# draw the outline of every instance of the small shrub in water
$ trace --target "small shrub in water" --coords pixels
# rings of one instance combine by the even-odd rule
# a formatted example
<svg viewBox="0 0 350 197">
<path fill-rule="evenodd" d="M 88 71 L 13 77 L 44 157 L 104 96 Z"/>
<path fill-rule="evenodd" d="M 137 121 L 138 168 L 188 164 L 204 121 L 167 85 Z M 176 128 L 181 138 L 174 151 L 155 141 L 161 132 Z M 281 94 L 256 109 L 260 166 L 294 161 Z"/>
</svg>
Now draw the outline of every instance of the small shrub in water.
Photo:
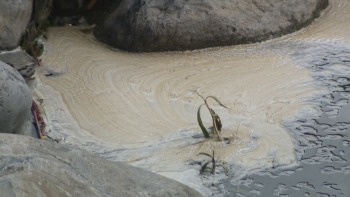
<svg viewBox="0 0 350 197">
<path fill-rule="evenodd" d="M 209 161 L 204 164 L 200 170 L 200 174 L 203 174 L 205 170 L 206 169 L 210 169 L 212 174 L 216 173 L 215 172 L 215 170 L 217 166 L 221 166 L 224 170 L 226 175 L 227 175 L 231 172 L 229 170 L 225 165 L 221 164 L 216 164 L 214 155 L 214 151 L 213 150 L 213 155 L 207 154 L 209 153 L 204 153 L 202 152 L 197 155 L 203 155 L 207 156 L 211 158 L 211 161 Z M 212 163 L 212 167 L 207 166 L 211 163 Z"/>
</svg>

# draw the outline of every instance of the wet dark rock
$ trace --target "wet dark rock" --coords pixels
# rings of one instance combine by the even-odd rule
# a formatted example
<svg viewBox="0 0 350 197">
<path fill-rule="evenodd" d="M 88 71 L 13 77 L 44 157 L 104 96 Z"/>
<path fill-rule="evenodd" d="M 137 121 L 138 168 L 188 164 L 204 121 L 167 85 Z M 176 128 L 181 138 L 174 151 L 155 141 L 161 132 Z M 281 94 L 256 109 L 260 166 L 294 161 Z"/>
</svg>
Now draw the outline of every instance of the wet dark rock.
<svg viewBox="0 0 350 197">
<path fill-rule="evenodd" d="M 0 1 L 0 50 L 12 50 L 18 46 L 22 36 L 26 31 L 26 29 L 31 17 L 33 0 L 24 0 L 20 1 Z"/>
<path fill-rule="evenodd" d="M 197 49 L 209 47 L 233 45 L 240 44 L 258 42 L 276 37 L 293 32 L 311 23 L 328 4 L 328 0 L 270 0 L 266 1 L 256 0 L 252 0 L 248 1 L 244 0 L 223 1 L 201 0 L 156 0 L 152 1 L 134 0 L 114 1 L 102 0 L 97 2 L 89 18 L 90 23 L 96 22 L 97 26 L 94 31 L 95 36 L 101 41 L 118 48 L 129 51 L 137 52 L 172 51 L 177 51 Z"/>
<path fill-rule="evenodd" d="M 83 10 L 83 5 L 84 1 L 82 0 L 53 0 L 53 9 L 52 14 L 58 16 L 72 16 L 79 15 Z"/>
<path fill-rule="evenodd" d="M 69 146 L 23 136 L 16 135 L 0 134 L 0 187 L 2 196 L 94 196 L 119 196 L 128 196 L 136 197 L 140 196 L 167 197 L 197 197 L 201 196 L 198 192 L 186 186 L 168 178 L 134 167 L 118 162 L 108 161 L 104 159 L 73 146 Z"/>
<path fill-rule="evenodd" d="M 53 6 L 53 0 L 35 0 L 34 2 L 33 19 L 38 23 L 40 23 L 44 21 L 48 18 L 51 13 Z"/>
<path fill-rule="evenodd" d="M 23 78 L 20 73 L 10 66 L 0 61 L 0 133 L 7 133 L 22 134 L 31 135 L 31 122 L 30 117 L 32 102 L 32 95 L 30 89 Z"/>
</svg>

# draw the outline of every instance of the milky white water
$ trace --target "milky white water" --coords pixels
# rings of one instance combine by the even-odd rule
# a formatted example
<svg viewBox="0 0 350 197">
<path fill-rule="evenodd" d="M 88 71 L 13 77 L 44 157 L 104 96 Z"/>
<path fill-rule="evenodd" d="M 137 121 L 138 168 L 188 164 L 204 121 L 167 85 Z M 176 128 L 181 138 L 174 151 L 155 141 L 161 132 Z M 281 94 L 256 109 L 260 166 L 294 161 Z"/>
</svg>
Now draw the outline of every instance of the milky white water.
<svg viewBox="0 0 350 197">
<path fill-rule="evenodd" d="M 317 113 L 312 107 L 311 99 L 323 92 L 312 77 L 312 72 L 290 54 L 297 53 L 306 48 L 311 50 L 321 44 L 331 44 L 337 46 L 350 46 L 350 0 L 333 0 L 320 18 L 310 26 L 296 33 L 265 43 L 181 52 L 136 54 L 119 51 L 100 43 L 90 34 L 83 33 L 76 27 L 56 27 L 49 30 L 42 59 L 45 69 L 37 74 L 37 84 L 33 94 L 44 101 L 43 106 L 45 110 L 51 136 L 64 139 L 61 142 L 75 144 L 91 152 L 95 152 L 108 159 L 125 162 L 169 177 L 184 183 L 207 195 L 209 191 L 203 186 L 199 174 L 199 166 L 188 165 L 189 161 L 206 159 L 196 155 L 200 152 L 210 153 L 214 150 L 215 156 L 239 171 L 233 172 L 240 176 L 253 169 L 271 167 L 273 162 L 288 166 L 296 164 L 293 139 L 281 123 L 292 119 L 298 114 Z M 192 138 L 201 132 L 196 119 L 197 109 L 203 102 L 196 91 L 205 96 L 210 95 L 217 96 L 228 109 L 222 108 L 212 101 L 208 102 L 220 116 L 223 123 L 222 135 L 230 139 L 229 142 L 208 141 L 203 138 Z M 209 113 L 202 107 L 204 123 L 209 127 L 211 123 Z M 51 71 L 54 75 L 48 78 L 45 74 Z"/>
</svg>

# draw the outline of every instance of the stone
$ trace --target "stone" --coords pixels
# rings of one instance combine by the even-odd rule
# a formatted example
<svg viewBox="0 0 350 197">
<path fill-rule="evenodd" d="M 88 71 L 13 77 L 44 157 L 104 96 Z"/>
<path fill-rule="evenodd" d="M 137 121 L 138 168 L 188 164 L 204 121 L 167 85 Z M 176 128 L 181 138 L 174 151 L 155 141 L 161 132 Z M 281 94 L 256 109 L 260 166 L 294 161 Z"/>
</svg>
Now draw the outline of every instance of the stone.
<svg viewBox="0 0 350 197">
<path fill-rule="evenodd" d="M 13 50 L 18 46 L 22 36 L 26 31 L 27 26 L 30 20 L 32 12 L 32 7 L 33 1 L 31 0 L 11 1 L 7 0 L 3 1 L 0 1 L 0 50 Z"/>
<path fill-rule="evenodd" d="M 126 51 L 141 52 L 179 51 L 199 49 L 208 47 L 225 46 L 258 42 L 281 36 L 295 31 L 300 29 L 311 23 L 328 4 L 328 0 L 267 0 L 263 1 L 259 0 L 156 0 L 149 1 L 141 0 L 129 0 L 117 1 L 113 4 L 106 0 L 104 1 L 98 1 L 95 10 L 88 21 L 91 23 L 98 23 L 93 33 L 99 40 L 112 46 Z M 97 9 L 103 10 L 106 14 L 99 12 Z"/>
<path fill-rule="evenodd" d="M 31 109 L 32 103 L 32 96 L 31 91 L 27 84 L 19 72 L 10 66 L 0 61 L 0 133 L 27 134 L 25 135 L 31 134 L 31 126 L 32 122 L 30 118 Z"/>
<path fill-rule="evenodd" d="M 198 192 L 180 183 L 162 176 L 134 167 L 118 162 L 108 161 L 96 155 L 87 152 L 74 146 L 70 146 L 19 135 L 0 134 L 0 189 L 3 196 L 110 196 L 129 196 L 136 197 L 140 196 L 167 197 L 197 197 L 202 196 Z"/>
<path fill-rule="evenodd" d="M 0 61 L 12 66 L 14 68 L 24 77 L 22 78 L 27 78 L 34 74 L 35 70 L 35 67 L 38 67 L 37 61 L 33 58 L 22 51 L 14 51 L 16 52 L 12 52 L 0 53 Z"/>
</svg>

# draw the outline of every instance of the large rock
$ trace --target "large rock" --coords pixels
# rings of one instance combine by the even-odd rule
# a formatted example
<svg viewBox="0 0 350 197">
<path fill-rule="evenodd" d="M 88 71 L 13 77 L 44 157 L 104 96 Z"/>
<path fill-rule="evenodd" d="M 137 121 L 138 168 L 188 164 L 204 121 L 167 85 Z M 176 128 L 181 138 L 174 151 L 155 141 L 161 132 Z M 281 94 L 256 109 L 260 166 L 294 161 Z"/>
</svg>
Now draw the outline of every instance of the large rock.
<svg viewBox="0 0 350 197">
<path fill-rule="evenodd" d="M 32 95 L 30 89 L 23 78 L 19 72 L 10 66 L 0 61 L 0 133 L 26 134 L 26 135 L 31 134 L 31 122 L 30 117 L 32 102 Z"/>
<path fill-rule="evenodd" d="M 97 26 L 94 31 L 95 36 L 100 40 L 114 47 L 129 51 L 139 52 L 189 50 L 209 47 L 233 45 L 238 44 L 258 42 L 276 37 L 298 30 L 312 22 L 319 14 L 320 10 L 324 9 L 328 4 L 328 0 L 225 0 L 130 0 L 116 1 L 112 3 L 108 0 L 102 0 L 97 2 L 96 8 L 101 9 L 92 13 L 95 20 L 90 19 L 90 22 L 97 22 Z"/>
<path fill-rule="evenodd" d="M 32 11 L 32 6 L 33 0 L 23 0 L 19 1 L 13 0 L 1 0 L 0 3 L 0 50 L 12 50 L 18 46 L 22 36 L 25 32 L 28 24 L 30 20 Z"/>
<path fill-rule="evenodd" d="M 167 197 L 197 197 L 201 196 L 198 192 L 180 183 L 162 176 L 134 167 L 118 162 L 111 162 L 80 149 L 72 146 L 68 146 L 24 136 L 16 135 L 0 134 L 0 186 L 1 196 L 11 197 L 14 196 L 45 196 L 49 197 L 54 196 L 82 196 L 86 197 L 93 196 L 115 196 L 136 197 L 140 196 Z"/>
</svg>

